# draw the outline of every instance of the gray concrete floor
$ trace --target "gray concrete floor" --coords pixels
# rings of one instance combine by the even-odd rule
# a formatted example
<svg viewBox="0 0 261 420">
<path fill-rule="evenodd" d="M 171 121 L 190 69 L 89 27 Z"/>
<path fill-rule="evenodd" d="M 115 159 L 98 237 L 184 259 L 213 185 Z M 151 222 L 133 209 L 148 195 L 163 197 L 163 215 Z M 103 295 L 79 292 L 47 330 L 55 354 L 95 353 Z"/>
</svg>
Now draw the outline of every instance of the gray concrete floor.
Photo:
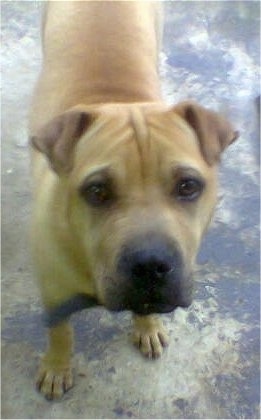
<svg viewBox="0 0 261 420">
<path fill-rule="evenodd" d="M 113 315 L 102 309 L 86 311 L 73 316 L 76 330 L 75 387 L 58 403 L 46 402 L 33 388 L 38 356 L 45 348 L 45 332 L 41 320 L 41 305 L 32 272 L 28 240 L 31 199 L 26 127 L 28 107 L 33 86 L 40 67 L 40 41 L 39 37 L 40 1 L 2 1 L 2 221 L 2 418 L 259 418 L 259 234 L 259 158 L 258 103 L 256 99 L 259 94 L 259 1 L 195 2 L 166 2 L 165 31 L 160 70 L 164 96 L 169 103 L 190 97 L 214 109 L 225 110 L 242 134 L 240 140 L 225 153 L 220 172 L 220 201 L 210 230 L 202 246 L 196 278 L 197 290 L 195 301 L 189 310 L 179 310 L 164 318 L 171 333 L 171 343 L 160 361 L 145 361 L 130 344 L 130 314 Z"/>
</svg>

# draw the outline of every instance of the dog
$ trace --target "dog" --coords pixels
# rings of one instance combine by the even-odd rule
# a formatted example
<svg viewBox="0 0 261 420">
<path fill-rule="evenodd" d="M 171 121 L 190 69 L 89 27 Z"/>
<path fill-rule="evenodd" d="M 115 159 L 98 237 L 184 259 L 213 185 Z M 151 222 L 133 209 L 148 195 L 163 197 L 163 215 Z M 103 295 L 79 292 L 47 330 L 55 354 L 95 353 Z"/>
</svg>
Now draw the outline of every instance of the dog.
<svg viewBox="0 0 261 420">
<path fill-rule="evenodd" d="M 133 1 L 77 1 L 51 2 L 45 8 L 43 24 L 43 61 L 42 70 L 33 95 L 29 127 L 34 185 L 32 232 L 32 251 L 35 268 L 44 307 L 49 317 L 49 346 L 41 362 L 36 382 L 38 390 L 48 399 L 60 398 L 73 384 L 71 357 L 73 346 L 73 335 L 69 320 L 71 312 L 97 303 L 112 311 L 132 311 L 134 323 L 133 340 L 144 356 L 155 358 L 160 356 L 169 339 L 159 315 L 191 304 L 193 296 L 193 268 L 201 240 L 209 224 L 216 204 L 218 164 L 223 150 L 237 139 L 238 134 L 224 117 L 189 100 L 169 107 L 162 99 L 157 68 L 161 11 L 158 3 Z"/>
</svg>

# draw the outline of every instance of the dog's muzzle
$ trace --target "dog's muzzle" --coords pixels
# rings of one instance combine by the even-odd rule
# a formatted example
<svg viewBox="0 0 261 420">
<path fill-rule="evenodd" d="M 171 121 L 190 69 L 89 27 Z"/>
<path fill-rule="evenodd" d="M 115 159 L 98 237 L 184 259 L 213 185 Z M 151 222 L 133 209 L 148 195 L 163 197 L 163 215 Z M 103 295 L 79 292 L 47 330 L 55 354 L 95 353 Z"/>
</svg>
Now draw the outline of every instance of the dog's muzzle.
<svg viewBox="0 0 261 420">
<path fill-rule="evenodd" d="M 103 304 L 107 309 L 114 311 L 120 311 L 129 310 L 139 315 L 148 315 L 154 313 L 164 313 L 171 312 L 178 307 L 187 307 L 192 303 L 193 286 L 192 277 L 185 270 L 184 258 L 177 244 L 168 238 L 156 235 L 150 235 L 150 236 L 138 238 L 130 242 L 124 246 L 119 258 L 116 273 L 117 281 L 106 281 L 106 287 L 105 298 Z M 96 306 L 101 305 L 98 299 L 84 294 L 77 294 L 45 314 L 45 325 L 49 327 L 53 327 L 65 321 L 75 312 Z"/>
<path fill-rule="evenodd" d="M 120 295 L 116 292 L 118 302 L 114 300 L 115 310 L 127 309 L 141 315 L 146 315 L 152 313 L 157 313 L 172 312 L 177 306 L 186 307 L 190 305 L 192 298 L 192 283 L 190 277 L 186 276 L 185 273 L 182 254 L 177 245 L 167 238 L 156 235 L 152 235 L 145 238 L 139 238 L 125 246 L 119 259 L 118 268 L 119 275 L 122 280 L 120 286 Z"/>
</svg>

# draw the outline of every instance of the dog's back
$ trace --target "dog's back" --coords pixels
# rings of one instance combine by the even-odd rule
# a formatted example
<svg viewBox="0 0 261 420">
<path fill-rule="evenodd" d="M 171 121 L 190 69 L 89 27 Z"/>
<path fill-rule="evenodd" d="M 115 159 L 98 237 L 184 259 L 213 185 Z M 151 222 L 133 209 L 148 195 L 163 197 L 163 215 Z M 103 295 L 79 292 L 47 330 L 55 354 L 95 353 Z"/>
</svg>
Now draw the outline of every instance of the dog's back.
<svg viewBox="0 0 261 420">
<path fill-rule="evenodd" d="M 45 9 L 43 27 L 43 67 L 34 96 L 31 118 L 31 132 L 36 129 L 55 115 L 79 103 L 90 104 L 109 102 L 137 102 L 158 101 L 160 97 L 159 82 L 157 72 L 158 48 L 160 33 L 161 6 L 158 2 L 121 1 L 71 1 L 69 2 L 49 2 Z"/>
</svg>

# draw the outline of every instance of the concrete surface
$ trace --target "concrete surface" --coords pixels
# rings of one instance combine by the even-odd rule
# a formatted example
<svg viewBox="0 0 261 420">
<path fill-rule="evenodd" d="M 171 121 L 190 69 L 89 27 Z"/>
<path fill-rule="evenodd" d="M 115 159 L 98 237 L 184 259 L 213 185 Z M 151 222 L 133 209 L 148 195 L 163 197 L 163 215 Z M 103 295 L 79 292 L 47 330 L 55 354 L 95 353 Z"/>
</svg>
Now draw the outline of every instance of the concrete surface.
<svg viewBox="0 0 261 420">
<path fill-rule="evenodd" d="M 2 1 L 2 194 L 2 418 L 259 418 L 259 243 L 259 158 L 258 103 L 256 98 L 259 94 L 259 1 L 195 2 L 182 1 L 166 2 L 165 33 L 160 67 L 164 96 L 169 103 L 190 97 L 214 109 L 225 109 L 241 133 L 241 139 L 226 152 L 220 172 L 220 199 L 216 214 L 199 256 L 199 264 L 196 276 L 197 290 L 195 301 L 189 310 L 178 309 L 175 313 L 164 317 L 171 334 L 171 343 L 160 361 L 145 361 L 130 344 L 130 314 L 113 315 L 101 309 L 86 311 L 73 317 L 76 328 L 75 387 L 58 403 L 47 402 L 34 389 L 34 377 L 39 353 L 44 350 L 45 333 L 41 320 L 41 307 L 32 272 L 28 240 L 30 212 L 30 185 L 26 127 L 27 112 L 33 85 L 40 67 L 40 46 L 39 33 L 40 1 Z"/>
</svg>

